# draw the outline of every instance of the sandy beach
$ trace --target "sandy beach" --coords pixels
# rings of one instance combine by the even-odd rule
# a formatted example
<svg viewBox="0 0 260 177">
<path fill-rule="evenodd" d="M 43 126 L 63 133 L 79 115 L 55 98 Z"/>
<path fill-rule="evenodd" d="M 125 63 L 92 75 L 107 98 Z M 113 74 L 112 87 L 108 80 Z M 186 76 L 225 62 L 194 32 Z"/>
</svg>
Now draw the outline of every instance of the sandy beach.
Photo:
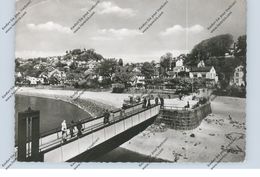
<svg viewBox="0 0 260 177">
<path fill-rule="evenodd" d="M 163 128 L 158 126 L 152 125 L 141 133 L 122 145 L 120 147 L 153 157 L 155 157 L 169 161 L 176 162 L 210 162 L 219 154 L 223 151 L 227 152 L 227 155 L 223 158 L 222 162 L 242 162 L 245 157 L 245 99 L 225 97 L 218 97 L 211 103 L 213 113 L 204 119 L 199 127 L 193 130 L 183 131 Z M 159 146 L 163 143 L 163 146 Z"/>
<path fill-rule="evenodd" d="M 223 151 L 227 152 L 227 155 L 221 160 L 224 162 L 242 162 L 245 157 L 245 108 L 246 100 L 241 98 L 221 97 L 217 97 L 211 103 L 213 113 L 205 118 L 202 122 L 200 126 L 193 130 L 184 131 L 169 129 L 162 126 L 154 125 L 149 126 L 146 130 L 136 136 L 127 142 L 121 145 L 120 148 L 139 153 L 149 157 L 161 159 L 166 161 L 177 162 L 210 162 L 219 154 Z M 94 92 L 84 91 L 79 98 L 84 99 L 92 99 L 104 104 L 117 108 L 121 107 L 124 99 L 127 99 L 130 94 L 117 94 L 106 92 Z M 59 99 L 68 99 L 76 92 L 71 90 L 50 90 L 30 88 L 22 88 L 16 93 L 22 95 Z M 184 99 L 181 104 L 185 105 L 187 100 Z M 175 104 L 174 101 L 168 101 L 169 104 Z"/>
<path fill-rule="evenodd" d="M 81 90 L 77 91 L 71 90 L 61 90 L 39 89 L 28 87 L 23 87 L 18 90 L 16 94 L 23 95 L 41 97 L 45 98 L 58 99 L 63 99 L 61 100 L 67 99 L 71 99 L 71 97 L 75 98 L 77 97 L 81 99 L 91 99 L 104 104 L 112 106 L 116 108 L 118 108 L 122 107 L 123 101 L 124 99 L 128 99 L 131 94 L 126 93 L 124 94 L 119 94 L 107 92 L 98 92 L 86 91 L 82 92 Z"/>
</svg>

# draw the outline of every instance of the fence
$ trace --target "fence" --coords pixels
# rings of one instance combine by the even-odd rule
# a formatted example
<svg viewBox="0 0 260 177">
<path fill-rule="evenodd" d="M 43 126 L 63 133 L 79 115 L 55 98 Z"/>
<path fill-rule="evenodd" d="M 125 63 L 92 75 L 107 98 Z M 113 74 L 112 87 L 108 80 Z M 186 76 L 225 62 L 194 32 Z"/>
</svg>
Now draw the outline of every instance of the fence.
<svg viewBox="0 0 260 177">
<path fill-rule="evenodd" d="M 67 141 L 69 142 L 63 143 L 59 142 L 55 144 L 55 146 L 47 148 L 43 152 L 43 161 L 53 162 L 57 162 L 66 161 L 94 147 L 127 130 L 153 117 L 159 114 L 159 106 L 153 106 L 147 109 L 140 109 L 134 113 L 132 112 L 128 115 L 124 117 L 119 119 L 115 119 L 111 124 L 102 124 L 96 128 L 92 128 L 86 129 L 83 133 L 82 137 L 72 140 Z"/>
</svg>

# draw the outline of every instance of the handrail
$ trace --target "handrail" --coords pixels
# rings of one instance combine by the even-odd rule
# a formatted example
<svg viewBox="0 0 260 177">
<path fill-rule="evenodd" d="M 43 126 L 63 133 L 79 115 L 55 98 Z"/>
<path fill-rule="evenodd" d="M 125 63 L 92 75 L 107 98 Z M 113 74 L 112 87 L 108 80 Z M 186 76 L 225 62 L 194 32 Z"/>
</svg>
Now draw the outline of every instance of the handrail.
<svg viewBox="0 0 260 177">
<path fill-rule="evenodd" d="M 52 134 L 54 134 L 60 132 L 61 130 L 60 126 L 55 128 L 54 128 L 50 130 L 44 131 L 41 136 L 41 138 L 48 136 Z M 87 118 L 83 119 L 80 121 L 81 123 L 82 124 L 96 120 L 103 118 L 104 118 L 103 114 L 102 116 L 100 116 L 93 118 Z M 137 106 L 141 105 L 143 103 L 139 103 L 135 104 L 125 109 L 126 110 L 130 109 Z M 121 109 L 119 109 L 115 111 L 111 111 L 112 113 L 116 113 L 121 111 Z M 67 126 L 67 128 L 68 129 L 75 126 L 76 125 L 71 125 Z"/>
<path fill-rule="evenodd" d="M 113 125 L 114 124 L 118 122 L 123 120 L 128 119 L 128 118 L 140 113 L 148 110 L 157 106 L 159 105 L 152 105 L 151 107 L 147 108 L 143 108 L 139 111 L 134 111 L 134 113 L 132 114 L 127 115 L 123 117 L 119 116 L 120 117 L 122 118 L 115 119 L 110 122 L 110 124 L 105 124 L 101 123 L 93 125 L 87 128 L 82 131 L 83 135 L 80 136 L 86 136 L 97 131 L 101 128 L 102 128 Z M 62 139 L 62 137 L 58 138 L 57 138 L 55 142 L 44 147 L 44 148 L 40 148 L 41 153 L 42 152 L 48 151 L 50 149 L 46 149 L 48 147 L 53 147 L 53 145 L 57 144 L 57 140 L 59 143 Z M 80 137 L 76 136 L 72 138 L 65 143 L 69 143 Z M 46 150 L 41 151 L 43 149 L 45 149 Z M 55 145 L 54 147 L 56 147 Z"/>
</svg>

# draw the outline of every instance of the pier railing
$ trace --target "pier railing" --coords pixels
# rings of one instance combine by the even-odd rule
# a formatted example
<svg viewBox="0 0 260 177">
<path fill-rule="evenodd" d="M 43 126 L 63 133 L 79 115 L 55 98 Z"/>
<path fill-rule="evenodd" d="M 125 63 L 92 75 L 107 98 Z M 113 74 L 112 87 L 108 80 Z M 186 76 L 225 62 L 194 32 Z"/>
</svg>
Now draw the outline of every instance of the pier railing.
<svg viewBox="0 0 260 177">
<path fill-rule="evenodd" d="M 39 141 L 40 147 L 40 151 L 46 150 L 48 148 L 58 143 L 62 142 L 62 134 L 61 127 L 57 127 L 57 128 L 47 131 L 41 134 L 41 137 Z M 110 114 L 110 123 L 112 123 L 123 118 L 141 110 L 143 110 L 142 105 L 142 103 L 140 103 L 132 106 L 126 109 L 113 111 Z M 82 126 L 82 133 L 90 132 L 104 125 L 103 120 L 104 122 L 104 116 L 100 116 L 92 119 L 84 119 L 80 121 Z M 70 137 L 70 135 L 68 131 L 66 138 L 69 140 L 77 138 L 77 134 L 72 137 Z M 76 125 L 68 125 L 67 130 L 69 131 L 69 129 L 74 127 Z"/>
<path fill-rule="evenodd" d="M 96 119 L 95 122 L 89 121 L 83 124 L 86 128 L 82 131 L 82 136 L 76 136 L 72 138 L 68 137 L 67 142 L 62 142 L 61 138 L 55 140 L 51 143 L 47 143 L 45 147 L 43 143 L 40 147 L 41 152 L 43 155 L 44 161 L 53 162 L 57 162 L 66 161 L 94 147 L 100 144 L 133 127 L 153 117 L 158 115 L 160 110 L 160 105 L 153 105 L 149 108 L 145 108 L 139 107 L 131 108 L 132 111 L 130 111 L 124 115 L 115 116 L 113 120 L 111 120 L 109 124 L 104 124 L 103 120 L 100 122 L 96 121 L 101 119 Z"/>
</svg>

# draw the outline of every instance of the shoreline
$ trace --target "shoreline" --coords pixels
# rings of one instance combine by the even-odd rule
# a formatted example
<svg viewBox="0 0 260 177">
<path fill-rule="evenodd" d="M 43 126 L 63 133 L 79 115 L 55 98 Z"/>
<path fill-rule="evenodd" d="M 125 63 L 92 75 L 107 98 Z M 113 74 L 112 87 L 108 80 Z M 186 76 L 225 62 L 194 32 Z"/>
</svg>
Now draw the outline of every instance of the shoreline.
<svg viewBox="0 0 260 177">
<path fill-rule="evenodd" d="M 84 91 L 84 92 L 80 94 L 78 98 L 83 100 L 90 99 L 116 108 L 121 108 L 124 99 L 128 99 L 128 97 L 134 94 L 126 93 L 121 94 L 106 92 L 100 92 Z M 71 99 L 71 97 L 75 97 L 75 93 L 80 91 L 78 90 L 60 90 L 56 89 L 54 90 L 44 89 L 21 87 L 15 94 L 29 96 L 33 96 L 45 98 L 58 99 L 56 98 L 65 99 Z"/>
</svg>

